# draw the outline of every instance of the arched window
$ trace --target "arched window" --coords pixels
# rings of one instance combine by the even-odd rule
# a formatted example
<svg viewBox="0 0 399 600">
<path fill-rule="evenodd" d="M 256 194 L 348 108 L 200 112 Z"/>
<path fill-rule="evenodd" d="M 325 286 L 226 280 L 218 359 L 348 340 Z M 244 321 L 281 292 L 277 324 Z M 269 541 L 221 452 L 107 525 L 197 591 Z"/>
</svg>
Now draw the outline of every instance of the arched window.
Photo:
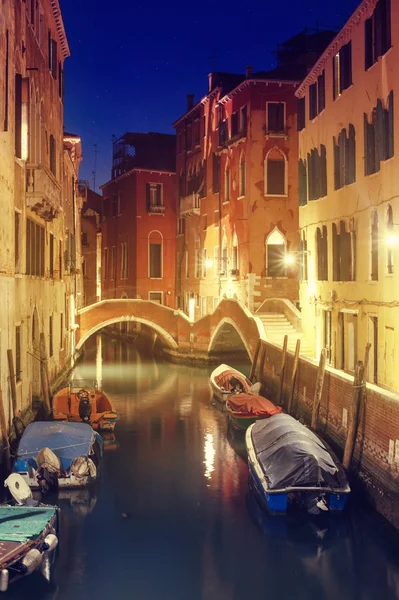
<svg viewBox="0 0 399 600">
<path fill-rule="evenodd" d="M 245 196 L 246 192 L 246 166 L 245 155 L 241 154 L 239 166 L 239 197 Z"/>
<path fill-rule="evenodd" d="M 378 215 L 377 211 L 373 211 L 371 218 L 371 281 L 378 281 L 378 236 L 379 238 L 378 229 Z"/>
<path fill-rule="evenodd" d="M 238 240 L 236 232 L 235 231 L 233 236 L 232 255 L 232 267 L 231 274 L 234 275 L 238 275 L 239 264 L 238 259 Z"/>
<path fill-rule="evenodd" d="M 224 196 L 224 202 L 229 202 L 230 200 L 231 180 L 231 174 L 230 169 L 228 165 L 226 165 L 225 174 Z"/>
<path fill-rule="evenodd" d="M 163 243 L 162 234 L 158 231 L 151 231 L 148 237 L 148 266 L 149 278 L 159 279 L 163 277 Z"/>
<path fill-rule="evenodd" d="M 393 214 L 392 205 L 388 204 L 386 216 L 387 238 L 386 237 L 387 249 L 387 274 L 393 274 L 394 270 L 393 259 L 393 248 L 395 241 L 393 231 Z"/>
<path fill-rule="evenodd" d="M 267 277 L 286 277 L 286 265 L 285 261 L 286 253 L 286 240 L 284 236 L 276 226 L 266 240 L 266 271 Z"/>
<path fill-rule="evenodd" d="M 324 225 L 322 229 L 317 228 L 316 233 L 316 242 L 317 264 L 317 279 L 320 281 L 324 281 L 328 279 L 328 261 L 327 234 L 327 229 Z"/>
<path fill-rule="evenodd" d="M 279 196 L 286 195 L 287 191 L 286 172 L 286 159 L 283 153 L 277 148 L 272 148 L 266 156 L 265 165 L 265 190 L 266 195 Z"/>
</svg>

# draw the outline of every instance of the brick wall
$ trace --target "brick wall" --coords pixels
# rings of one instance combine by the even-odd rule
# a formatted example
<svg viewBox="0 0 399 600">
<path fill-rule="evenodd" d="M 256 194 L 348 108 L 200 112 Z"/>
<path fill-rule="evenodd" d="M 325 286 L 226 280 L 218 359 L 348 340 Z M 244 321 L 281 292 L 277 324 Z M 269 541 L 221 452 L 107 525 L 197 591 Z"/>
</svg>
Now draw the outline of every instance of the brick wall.
<svg viewBox="0 0 399 600">
<path fill-rule="evenodd" d="M 368 498 L 378 511 L 391 521 L 397 528 L 399 525 L 399 397 L 376 386 L 367 384 L 357 437 L 353 465 L 353 474 L 357 474 L 357 482 L 361 484 L 360 488 L 366 492 Z M 350 420 L 353 394 L 353 377 L 342 372 L 326 367 L 323 390 L 319 414 L 318 433 L 335 448 L 340 459 L 342 456 Z M 282 399 L 279 398 L 282 349 L 263 341 L 257 363 L 257 374 L 262 383 L 263 394 L 277 403 L 287 407 L 291 388 L 291 382 L 294 356 L 288 352 L 284 374 Z M 317 363 L 305 358 L 300 358 L 294 387 L 292 415 L 308 424 L 310 422 L 318 368 Z M 263 368 L 259 376 L 259 367 L 263 361 Z M 264 362 L 262 355 L 264 350 Z"/>
</svg>

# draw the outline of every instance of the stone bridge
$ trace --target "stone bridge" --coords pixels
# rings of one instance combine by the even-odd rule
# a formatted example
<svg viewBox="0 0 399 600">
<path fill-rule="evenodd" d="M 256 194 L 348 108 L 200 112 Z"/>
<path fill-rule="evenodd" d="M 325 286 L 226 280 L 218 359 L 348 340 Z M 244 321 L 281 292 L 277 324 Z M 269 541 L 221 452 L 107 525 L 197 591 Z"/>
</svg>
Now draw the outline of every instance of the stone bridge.
<svg viewBox="0 0 399 600">
<path fill-rule="evenodd" d="M 79 351 L 86 340 L 102 328 L 109 325 L 126 321 L 134 321 L 148 326 L 158 337 L 164 348 L 165 353 L 180 359 L 208 359 L 226 354 L 230 355 L 245 350 L 251 360 L 254 356 L 258 340 L 265 337 L 263 325 L 259 318 L 253 315 L 236 300 L 223 299 L 214 312 L 193 323 L 182 311 L 173 309 L 144 300 L 132 299 L 118 299 L 116 300 L 104 300 L 81 309 L 77 314 L 76 351 Z"/>
</svg>

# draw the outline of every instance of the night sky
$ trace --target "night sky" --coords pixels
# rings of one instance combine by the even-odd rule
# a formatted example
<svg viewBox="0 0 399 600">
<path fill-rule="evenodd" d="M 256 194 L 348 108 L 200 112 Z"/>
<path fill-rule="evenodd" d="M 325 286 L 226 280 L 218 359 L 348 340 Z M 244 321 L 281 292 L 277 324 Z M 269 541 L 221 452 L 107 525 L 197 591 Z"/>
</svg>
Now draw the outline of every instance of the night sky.
<svg viewBox="0 0 399 600">
<path fill-rule="evenodd" d="M 172 123 L 186 111 L 186 94 L 195 93 L 195 102 L 207 93 L 207 75 L 211 70 L 244 73 L 246 65 L 252 65 L 256 71 L 274 67 L 274 52 L 276 45 L 307 27 L 340 28 L 361 0 L 335 0 L 331 2 L 313 0 L 259 1 L 227 3 L 204 0 L 200 3 L 176 1 L 172 2 L 122 0 L 106 2 L 102 0 L 60 0 L 71 55 L 65 62 L 65 130 L 81 135 L 84 159 L 80 171 L 80 179 L 87 179 L 92 189 L 94 181 L 95 151 L 97 147 L 96 189 L 110 179 L 112 152 L 112 134 L 119 136 L 127 131 L 146 132 L 151 131 L 174 133 Z"/>
</svg>

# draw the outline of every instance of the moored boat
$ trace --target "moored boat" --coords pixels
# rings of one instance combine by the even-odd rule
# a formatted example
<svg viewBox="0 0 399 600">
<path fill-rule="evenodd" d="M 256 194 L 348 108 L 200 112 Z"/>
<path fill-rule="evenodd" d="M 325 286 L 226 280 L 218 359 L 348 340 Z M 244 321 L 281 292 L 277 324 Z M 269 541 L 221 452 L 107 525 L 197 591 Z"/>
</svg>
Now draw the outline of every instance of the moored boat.
<svg viewBox="0 0 399 600">
<path fill-rule="evenodd" d="M 101 436 L 88 424 L 83 423 L 41 422 L 32 422 L 26 429 L 19 443 L 13 471 L 19 473 L 27 484 L 33 489 L 39 489 L 43 492 L 54 491 L 59 488 L 81 487 L 93 482 L 98 478 L 99 464 L 102 457 L 103 447 Z"/>
<path fill-rule="evenodd" d="M 53 402 L 53 420 L 60 421 L 80 422 L 89 423 L 95 430 L 104 431 L 113 431 L 119 417 L 118 413 L 114 410 L 111 400 L 106 393 L 98 389 L 95 383 L 89 384 L 85 382 L 74 382 L 74 384 L 60 390 L 54 395 Z"/>
<path fill-rule="evenodd" d="M 226 408 L 232 423 L 237 429 L 245 430 L 252 424 L 261 419 L 268 418 L 281 412 L 282 408 L 276 406 L 269 400 L 259 395 L 243 393 L 230 396 L 226 403 Z"/>
<path fill-rule="evenodd" d="M 328 511 L 339 512 L 344 509 L 350 489 L 344 470 L 332 451 L 328 449 L 319 437 L 295 419 L 287 414 L 278 414 L 249 426 L 246 434 L 246 444 L 250 476 L 255 490 L 264 506 L 273 513 L 285 514 L 290 501 L 306 509 L 309 514 L 320 514 Z"/>
<path fill-rule="evenodd" d="M 48 575 L 50 566 L 54 558 L 54 551 L 58 543 L 58 507 L 45 505 L 34 501 L 30 491 L 26 484 L 18 474 L 12 473 L 5 482 L 5 486 L 9 487 L 17 504 L 12 505 L 6 504 L 0 505 L 0 592 L 6 592 L 10 584 L 42 567 L 42 572 Z"/>
<path fill-rule="evenodd" d="M 240 392 L 257 394 L 260 390 L 260 384 L 258 383 L 252 384 L 251 382 L 246 376 L 236 369 L 225 364 L 221 364 L 210 374 L 210 384 L 214 395 L 220 402 L 225 403 L 231 396 Z"/>
</svg>

